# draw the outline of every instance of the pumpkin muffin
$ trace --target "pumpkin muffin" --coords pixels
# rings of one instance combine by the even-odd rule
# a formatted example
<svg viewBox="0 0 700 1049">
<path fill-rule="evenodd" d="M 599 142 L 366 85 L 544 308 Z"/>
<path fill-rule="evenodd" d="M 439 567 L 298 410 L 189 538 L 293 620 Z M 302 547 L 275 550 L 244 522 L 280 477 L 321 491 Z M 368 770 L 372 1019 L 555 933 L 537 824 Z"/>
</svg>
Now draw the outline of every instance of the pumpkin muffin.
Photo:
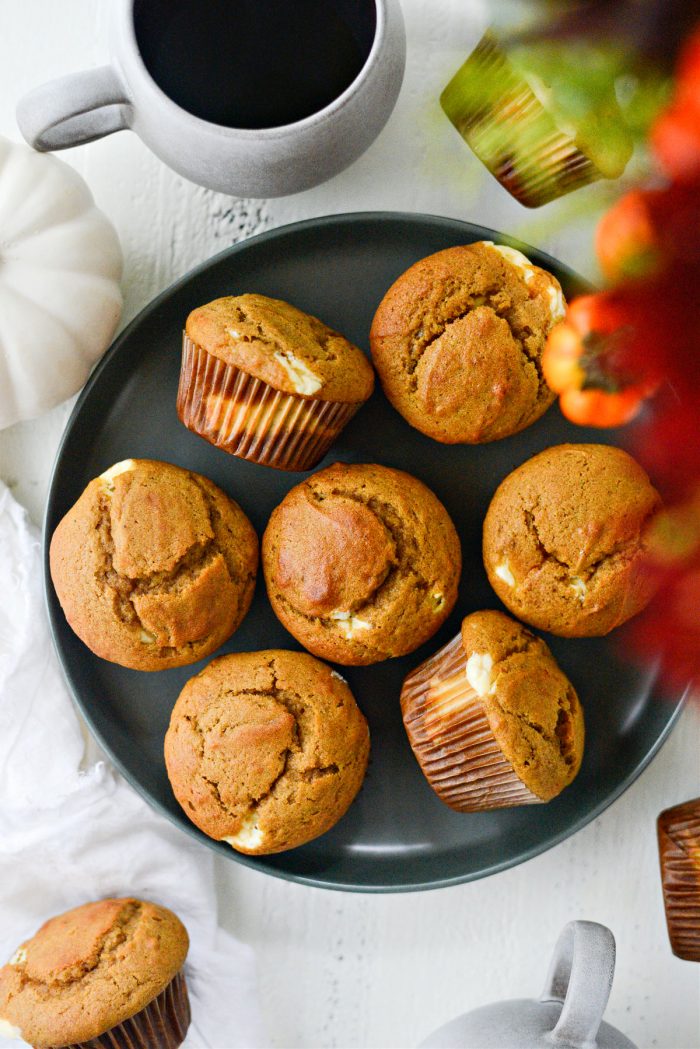
<svg viewBox="0 0 700 1049">
<path fill-rule="evenodd" d="M 531 262 L 517 249 L 485 241 L 449 248 L 418 261 L 396 280 L 377 309 L 370 332 L 371 353 L 386 396 L 412 427 L 443 443 L 483 443 L 513 435 L 540 418 L 556 397 L 542 376 L 541 358 L 548 332 L 564 316 L 565 306 L 561 288 L 555 277 Z"/>
<path fill-rule="evenodd" d="M 111 1049 L 117 1045 L 140 1049 L 177 1049 L 183 1042 L 191 1019 L 185 979 L 182 971 L 189 944 L 187 932 L 177 917 L 165 908 L 133 898 L 104 900 L 80 906 L 46 922 L 31 939 L 25 942 L 0 972 L 0 1033 L 25 1040 L 38 1049 L 69 1046 L 73 1049 Z"/>
<path fill-rule="evenodd" d="M 497 611 L 480 611 L 464 618 L 460 635 L 405 678 L 401 696 L 403 719 L 413 751 L 431 787 L 448 806 L 463 812 L 548 802 L 572 782 L 581 767 L 584 739 L 583 713 L 574 688 L 559 668 L 546 644 L 517 622 Z"/>
<path fill-rule="evenodd" d="M 309 470 L 318 463 L 343 428 L 373 392 L 374 372 L 362 351 L 318 319 L 285 302 L 256 294 L 223 297 L 193 311 L 187 319 L 177 408 L 180 419 L 190 429 L 227 452 L 263 465 L 289 470 Z"/>
<path fill-rule="evenodd" d="M 367 665 L 411 652 L 436 632 L 454 607 L 461 568 L 461 549 L 455 528 L 444 506 L 424 484 L 409 474 L 385 466 L 334 464 L 293 488 L 273 512 L 263 538 L 262 557 L 269 598 L 276 615 L 293 636 L 314 654 L 344 665 Z"/>
<path fill-rule="evenodd" d="M 305 653 L 269 650 L 220 656 L 186 684 L 175 705 L 165 740 L 165 761 L 173 792 L 189 819 L 212 839 L 226 842 L 237 851 L 253 855 L 279 852 L 304 844 L 329 830 L 342 818 L 362 785 L 369 756 L 369 734 L 367 724 L 342 676 Z"/>
<path fill-rule="evenodd" d="M 673 953 L 684 960 L 700 962 L 700 797 L 666 810 L 659 815 L 657 823 L 659 851 L 664 903 L 669 937 Z"/>
<path fill-rule="evenodd" d="M 652 577 L 645 569 L 648 526 L 660 507 L 660 498 L 641 466 L 623 450 L 612 446 L 592 444 L 568 444 L 549 448 L 524 463 L 505 478 L 496 491 L 486 515 L 483 532 L 483 557 L 490 584 L 510 611 L 533 626 L 567 637 L 604 635 L 643 609 L 654 594 Z"/>
<path fill-rule="evenodd" d="M 165 462 L 132 459 L 116 464 L 90 483 L 56 528 L 50 546 L 51 577 L 67 621 L 84 643 L 98 656 L 130 668 L 153 671 L 190 664 L 212 653 L 238 628 L 252 601 L 258 561 L 258 542 L 253 527 L 239 506 L 207 478 Z"/>
</svg>

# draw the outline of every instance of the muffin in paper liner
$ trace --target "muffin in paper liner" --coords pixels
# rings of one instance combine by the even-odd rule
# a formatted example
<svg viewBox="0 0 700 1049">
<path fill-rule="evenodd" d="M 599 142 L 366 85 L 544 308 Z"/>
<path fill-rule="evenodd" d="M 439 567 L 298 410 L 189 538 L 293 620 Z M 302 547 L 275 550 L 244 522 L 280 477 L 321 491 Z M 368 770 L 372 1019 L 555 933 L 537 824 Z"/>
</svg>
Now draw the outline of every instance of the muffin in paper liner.
<svg viewBox="0 0 700 1049">
<path fill-rule="evenodd" d="M 183 968 L 190 942 L 185 927 L 173 912 L 159 905 L 133 897 L 93 900 L 49 919 L 23 944 L 0 970 L 0 1030 L 23 1039 L 37 1049 L 177 1049 L 183 1043 L 191 1018 Z"/>
<path fill-rule="evenodd" d="M 475 154 L 508 192 L 526 207 L 537 207 L 604 177 L 616 177 L 624 170 L 627 145 L 632 150 L 629 132 L 621 118 L 613 127 L 620 140 L 619 152 L 623 159 L 621 170 L 612 175 L 601 169 L 595 158 L 584 152 L 576 138 L 576 129 L 569 121 L 560 119 L 546 108 L 528 81 L 511 62 L 495 35 L 489 30 L 443 91 L 440 101 L 445 113 Z M 612 118 L 608 118 L 606 126 L 610 131 Z"/>
<path fill-rule="evenodd" d="M 683 960 L 700 962 L 700 798 L 666 810 L 659 815 L 657 825 L 663 896 L 669 937 L 673 953 Z"/>
<path fill-rule="evenodd" d="M 209 353 L 183 333 L 183 355 L 177 403 L 178 416 L 185 426 L 214 445 L 232 454 L 258 464 L 291 471 L 311 470 L 324 456 L 332 444 L 364 402 L 346 403 L 322 400 L 284 392 Z"/>
<path fill-rule="evenodd" d="M 136 1015 L 122 1022 L 96 1038 L 66 1046 L 55 1046 L 50 1049 L 179 1049 L 185 1038 L 191 1019 L 189 1000 L 184 972 L 180 971 L 160 994 Z"/>
<path fill-rule="evenodd" d="M 541 803 L 542 799 L 532 792 L 518 776 L 497 741 L 486 714 L 482 700 L 467 678 L 466 670 L 467 658 L 460 634 L 407 677 L 401 693 L 401 703 L 404 722 L 413 751 L 430 785 L 444 803 L 457 811 L 466 812 Z"/>
</svg>

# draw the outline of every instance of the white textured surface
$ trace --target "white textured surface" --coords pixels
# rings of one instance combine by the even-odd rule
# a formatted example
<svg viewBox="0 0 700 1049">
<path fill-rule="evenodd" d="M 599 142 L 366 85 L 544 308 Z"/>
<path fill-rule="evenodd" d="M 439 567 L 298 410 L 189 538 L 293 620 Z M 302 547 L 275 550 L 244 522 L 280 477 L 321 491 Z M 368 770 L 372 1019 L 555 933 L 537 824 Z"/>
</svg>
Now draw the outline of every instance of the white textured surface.
<svg viewBox="0 0 700 1049">
<path fill-rule="evenodd" d="M 90 900 L 123 895 L 145 896 L 173 909 L 182 919 L 192 937 L 186 972 L 194 1019 L 182 1049 L 219 1048 L 225 1039 L 228 1049 L 266 1045 L 256 986 L 254 952 L 218 926 L 213 857 L 204 855 L 195 841 L 185 841 L 180 831 L 153 811 L 97 753 L 85 760 L 83 733 L 51 645 L 48 623 L 42 613 L 43 600 L 41 539 L 38 530 L 28 525 L 27 514 L 0 482 L 0 720 L 0 959 L 26 960 L 27 952 L 18 946 L 49 917 Z M 5 1026 L 0 1018 L 0 1038 L 22 1037 Z"/>
<path fill-rule="evenodd" d="M 410 1046 L 453 1014 L 495 999 L 536 994 L 545 977 L 548 956 L 561 926 L 576 916 L 601 921 L 611 926 L 618 940 L 618 970 L 607 1017 L 644 1048 L 695 1049 L 700 1046 L 700 968 L 672 957 L 665 933 L 658 878 L 654 822 L 660 809 L 700 794 L 700 709 L 688 710 L 661 754 L 630 791 L 597 821 L 569 841 L 525 865 L 481 882 L 421 895 L 378 897 L 340 895 L 289 885 L 217 859 L 222 924 L 258 949 L 263 1001 L 272 1038 L 277 1046 Z M 591 277 L 590 229 L 608 191 L 593 187 L 535 213 L 525 211 L 485 176 L 440 112 L 436 98 L 477 37 L 482 5 L 466 0 L 403 0 L 409 39 L 408 71 L 397 109 L 377 142 L 353 167 L 325 185 L 292 198 L 267 202 L 229 199 L 190 185 L 166 169 L 128 132 L 63 155 L 86 177 L 99 203 L 117 226 L 126 256 L 126 320 L 186 270 L 240 238 L 288 221 L 332 212 L 381 209 L 428 211 L 478 221 L 535 243 Z M 0 133 L 17 137 L 13 106 L 21 94 L 40 81 L 104 61 L 107 0 L 0 0 Z M 53 455 L 70 406 L 63 406 L 40 420 L 0 433 L 0 473 L 37 520 L 41 518 Z"/>
</svg>

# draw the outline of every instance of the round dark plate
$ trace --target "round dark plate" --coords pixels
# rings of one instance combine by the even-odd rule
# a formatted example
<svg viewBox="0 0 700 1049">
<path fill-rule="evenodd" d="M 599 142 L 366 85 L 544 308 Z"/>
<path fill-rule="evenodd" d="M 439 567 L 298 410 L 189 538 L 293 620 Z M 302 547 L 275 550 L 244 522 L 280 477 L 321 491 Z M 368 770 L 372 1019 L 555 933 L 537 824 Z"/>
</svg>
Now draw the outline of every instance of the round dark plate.
<svg viewBox="0 0 700 1049">
<path fill-rule="evenodd" d="M 546 638 L 559 662 L 576 686 L 586 713 L 587 739 L 583 767 L 574 784 L 550 804 L 475 814 L 456 814 L 438 800 L 423 777 L 408 745 L 400 716 L 399 695 L 404 675 L 453 636 L 466 612 L 500 605 L 487 581 L 480 556 L 481 524 L 490 499 L 501 478 L 536 452 L 563 441 L 612 440 L 610 432 L 587 431 L 568 424 L 555 407 L 523 434 L 485 446 L 443 446 L 412 430 L 377 391 L 344 432 L 325 461 L 379 462 L 414 473 L 437 493 L 454 519 L 463 545 L 464 563 L 459 602 L 450 619 L 431 641 L 410 656 L 369 667 L 342 669 L 371 727 L 372 755 L 365 785 L 347 815 L 333 830 L 306 846 L 270 857 L 245 857 L 201 834 L 188 820 L 171 794 L 161 749 L 172 706 L 182 686 L 203 664 L 151 674 L 125 669 L 96 658 L 68 628 L 46 571 L 47 602 L 56 646 L 74 697 L 95 736 L 127 779 L 157 809 L 219 854 L 275 875 L 318 886 L 364 891 L 398 891 L 443 886 L 481 877 L 531 858 L 584 826 L 625 790 L 653 757 L 672 726 L 681 703 L 654 700 L 654 675 L 622 663 L 610 640 Z M 211 446 L 181 426 L 175 411 L 183 322 L 192 308 L 223 295 L 254 291 L 284 299 L 316 315 L 367 350 L 371 318 L 386 289 L 413 261 L 445 247 L 485 239 L 515 243 L 488 229 L 452 220 L 424 215 L 371 213 L 324 217 L 279 229 L 240 243 L 192 272 L 148 306 L 116 341 L 90 379 L 70 419 L 55 464 L 45 523 L 45 555 L 54 528 L 91 479 L 115 462 L 130 457 L 160 458 L 205 474 L 238 500 L 261 535 L 272 510 L 303 476 L 251 465 Z M 255 650 L 271 647 L 300 648 L 273 615 L 260 578 L 253 605 L 241 628 L 221 651 Z M 536 250 L 518 244 L 534 261 L 556 273 L 569 295 L 586 287 L 572 272 Z"/>
</svg>

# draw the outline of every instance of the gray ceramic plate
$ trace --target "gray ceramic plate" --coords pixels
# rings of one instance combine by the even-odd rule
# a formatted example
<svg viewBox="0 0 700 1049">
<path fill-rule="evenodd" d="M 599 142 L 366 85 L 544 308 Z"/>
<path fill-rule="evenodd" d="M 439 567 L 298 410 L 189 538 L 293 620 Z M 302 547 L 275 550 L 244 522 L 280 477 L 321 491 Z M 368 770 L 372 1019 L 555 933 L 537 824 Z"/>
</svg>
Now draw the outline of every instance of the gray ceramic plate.
<svg viewBox="0 0 700 1049">
<path fill-rule="evenodd" d="M 343 670 L 370 724 L 373 754 L 364 787 L 346 817 L 332 831 L 304 847 L 272 857 L 247 858 L 205 837 L 188 822 L 169 789 L 161 747 L 173 704 L 184 683 L 201 665 L 150 674 L 123 669 L 92 656 L 67 626 L 47 576 L 47 599 L 56 645 L 75 698 L 92 731 L 127 779 L 161 812 L 222 855 L 271 874 L 315 885 L 351 890 L 394 891 L 443 886 L 487 875 L 532 857 L 578 830 L 621 794 L 656 753 L 675 719 L 680 702 L 655 701 L 653 676 L 621 663 L 610 640 L 547 638 L 559 662 L 576 685 L 586 712 L 587 742 L 583 769 L 572 787 L 548 805 L 468 815 L 452 812 L 432 794 L 413 757 L 402 726 L 398 698 L 404 674 L 452 636 L 466 612 L 499 605 L 487 582 L 480 558 L 480 526 L 494 488 L 509 471 L 542 448 L 564 441 L 609 440 L 611 434 L 586 431 L 567 424 L 554 406 L 539 423 L 513 438 L 480 447 L 442 446 L 412 430 L 377 391 L 342 435 L 326 461 L 379 462 L 410 471 L 430 486 L 449 509 L 463 543 L 464 567 L 457 609 L 436 637 L 411 656 L 370 667 Z M 416 259 L 451 245 L 483 239 L 505 240 L 493 231 L 443 218 L 405 214 L 355 214 L 322 218 L 276 230 L 233 247 L 191 273 L 147 307 L 114 344 L 92 376 L 71 417 L 56 461 L 45 523 L 46 539 L 89 481 L 114 462 L 133 456 L 168 460 L 207 475 L 240 502 L 261 535 L 272 509 L 301 477 L 249 464 L 216 449 L 181 426 L 175 413 L 182 325 L 190 309 L 222 295 L 254 291 L 285 299 L 318 316 L 366 349 L 373 311 L 390 283 Z M 275 619 L 260 579 L 252 608 L 242 626 L 222 651 L 298 646 Z M 574 274 L 533 249 L 520 245 L 536 262 L 554 271 L 569 294 L 583 286 Z"/>
</svg>

